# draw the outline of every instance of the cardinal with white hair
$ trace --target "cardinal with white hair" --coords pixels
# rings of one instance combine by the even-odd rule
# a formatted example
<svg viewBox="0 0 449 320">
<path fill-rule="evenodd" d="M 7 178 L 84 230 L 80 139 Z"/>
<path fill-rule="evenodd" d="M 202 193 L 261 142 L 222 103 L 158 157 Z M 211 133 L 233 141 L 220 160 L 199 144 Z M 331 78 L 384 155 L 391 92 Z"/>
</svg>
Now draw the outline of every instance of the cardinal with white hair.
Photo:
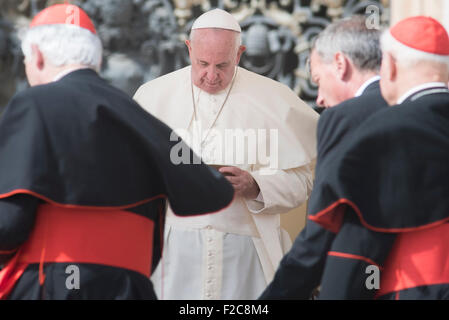
<svg viewBox="0 0 449 320">
<path fill-rule="evenodd" d="M 169 140 L 171 129 L 147 113 L 130 97 L 101 79 L 97 72 L 101 68 L 102 46 L 93 23 L 82 9 L 70 4 L 57 4 L 44 9 L 33 18 L 22 42 L 27 78 L 32 87 L 14 96 L 2 114 L 0 125 L 0 269 L 0 299 L 157 299 L 149 278 L 159 260 L 166 199 L 170 199 L 174 212 L 179 215 L 199 215 L 217 211 L 229 205 L 233 198 L 234 190 L 228 181 L 205 165 L 175 165 L 170 158 L 170 151 L 176 144 Z M 186 153 L 194 153 L 185 146 Z"/>
</svg>

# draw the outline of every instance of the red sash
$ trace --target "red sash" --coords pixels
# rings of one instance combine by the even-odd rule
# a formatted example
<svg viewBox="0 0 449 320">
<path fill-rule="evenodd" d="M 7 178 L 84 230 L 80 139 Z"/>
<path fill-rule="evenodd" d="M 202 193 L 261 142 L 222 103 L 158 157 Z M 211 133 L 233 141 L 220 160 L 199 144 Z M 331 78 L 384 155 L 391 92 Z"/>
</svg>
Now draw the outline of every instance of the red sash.
<svg viewBox="0 0 449 320">
<path fill-rule="evenodd" d="M 26 243 L 22 245 L 17 254 L 9 262 L 0 273 L 0 299 L 6 298 L 29 264 L 39 263 L 39 281 L 42 286 L 45 280 L 43 268 L 44 263 L 85 263 L 105 265 L 136 271 L 147 277 L 150 277 L 152 258 L 154 222 L 147 218 L 127 211 L 115 210 L 105 210 L 66 208 L 49 204 L 39 205 L 34 229 Z"/>
<path fill-rule="evenodd" d="M 410 232 L 399 234 L 384 266 L 384 271 L 382 272 L 380 288 L 377 293 L 378 296 L 420 286 L 432 285 L 449 283 L 449 223 L 444 223 L 439 226 L 430 228 L 425 230 Z"/>
</svg>

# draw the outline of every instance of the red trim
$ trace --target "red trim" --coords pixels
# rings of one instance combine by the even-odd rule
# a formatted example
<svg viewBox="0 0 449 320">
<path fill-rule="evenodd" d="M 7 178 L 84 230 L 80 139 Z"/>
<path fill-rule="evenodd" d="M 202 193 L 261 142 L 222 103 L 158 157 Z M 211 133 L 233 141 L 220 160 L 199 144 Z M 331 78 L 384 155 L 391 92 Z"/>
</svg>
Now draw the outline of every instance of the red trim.
<svg viewBox="0 0 449 320">
<path fill-rule="evenodd" d="M 122 210 L 135 207 L 161 198 L 167 198 L 167 195 L 161 194 L 131 204 L 119 206 L 89 206 L 69 204 L 64 204 L 56 202 L 47 197 L 33 191 L 26 189 L 17 189 L 0 195 L 0 200 L 17 194 L 28 194 L 40 199 L 55 206 L 69 209 L 94 210 L 108 211 L 113 210 Z M 179 215 L 173 211 L 174 214 L 180 217 L 188 218 L 193 216 L 209 214 L 217 213 L 222 211 L 226 209 L 231 206 L 233 202 L 236 198 L 236 194 L 234 192 L 233 198 L 226 206 L 222 208 L 215 211 L 201 213 L 189 214 L 183 213 L 185 214 Z"/>
<path fill-rule="evenodd" d="M 0 273 L 0 297 L 6 297 L 18 279 L 29 264 L 39 264 L 39 284 L 43 285 L 45 278 L 43 267 L 45 263 L 87 263 L 105 265 L 134 271 L 150 278 L 152 258 L 154 222 L 146 217 L 126 211 L 116 210 L 111 210 L 107 212 L 89 209 L 63 208 L 50 204 L 43 204 L 38 207 L 36 220 L 34 228 L 28 240 L 21 248 L 19 252 Z"/>
<path fill-rule="evenodd" d="M 372 230 L 376 232 L 391 233 L 404 233 L 408 232 L 424 230 L 436 227 L 449 221 L 449 217 L 445 218 L 441 220 L 417 227 L 401 228 L 383 228 L 375 227 L 369 224 L 365 221 L 361 212 L 357 205 L 356 205 L 351 201 L 347 199 L 342 198 L 333 203 L 326 208 L 315 214 L 309 214 L 308 218 L 313 221 L 321 225 L 325 228 L 333 232 L 337 233 L 340 229 L 343 218 L 343 213 L 345 212 L 344 207 L 340 207 L 340 205 L 345 204 L 351 206 L 358 216 L 362 225 L 368 229 Z M 326 215 L 330 214 L 330 216 Z"/>
<path fill-rule="evenodd" d="M 309 219 L 319 224 L 326 229 L 334 233 L 338 233 L 342 224 L 345 210 L 344 211 L 345 207 L 339 205 L 344 204 L 343 199 L 337 201 L 325 209 L 313 215 L 312 214 L 308 215 Z"/>
<path fill-rule="evenodd" d="M 18 260 L 20 253 L 19 251 L 8 263 L 0 272 L 0 299 L 5 299 L 10 292 L 13 288 L 15 284 L 22 275 L 25 269 L 27 268 L 28 264 L 24 263 L 19 263 Z"/>
<path fill-rule="evenodd" d="M 17 252 L 19 248 L 14 248 L 16 249 L 8 250 L 0 250 L 0 255 L 7 255 Z"/>
<path fill-rule="evenodd" d="M 75 209 L 103 210 L 119 210 L 131 208 L 145 203 L 150 202 L 159 198 L 166 198 L 166 194 L 160 194 L 153 197 L 136 202 L 131 204 L 119 206 L 89 206 L 68 204 L 64 204 L 56 202 L 40 194 L 30 190 L 24 189 L 16 189 L 8 193 L 0 194 L 0 199 L 6 198 L 18 194 L 28 194 L 45 201 L 51 204 L 59 207 Z"/>
<path fill-rule="evenodd" d="M 386 294 L 420 286 L 443 284 L 449 284 L 449 224 L 444 224 L 431 229 L 399 234 L 391 251 L 384 265 L 384 271 L 381 277 L 381 284 L 376 296 L 381 296 Z"/>
<path fill-rule="evenodd" d="M 352 254 L 345 253 L 339 252 L 329 251 L 328 254 L 329 256 L 333 256 L 337 257 L 350 259 L 359 260 L 366 262 L 371 265 L 374 265 L 378 267 L 382 270 L 382 267 L 378 264 L 369 258 L 363 256 Z"/>
</svg>

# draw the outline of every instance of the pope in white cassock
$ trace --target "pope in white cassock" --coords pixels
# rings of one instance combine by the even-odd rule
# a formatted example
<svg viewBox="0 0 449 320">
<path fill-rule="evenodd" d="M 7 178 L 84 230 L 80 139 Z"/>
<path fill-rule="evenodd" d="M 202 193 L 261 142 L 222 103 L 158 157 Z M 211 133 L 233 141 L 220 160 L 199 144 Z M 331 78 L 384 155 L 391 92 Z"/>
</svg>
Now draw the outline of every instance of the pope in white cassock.
<svg viewBox="0 0 449 320">
<path fill-rule="evenodd" d="M 272 279 L 280 260 L 291 244 L 288 234 L 280 228 L 280 214 L 299 206 L 307 200 L 312 188 L 312 174 L 310 165 L 315 157 L 316 141 L 315 136 L 318 114 L 297 97 L 287 86 L 239 67 L 238 63 L 245 47 L 241 45 L 241 27 L 232 15 L 220 9 L 215 9 L 201 15 L 193 24 L 190 39 L 186 41 L 192 65 L 146 83 L 139 88 L 134 97 L 146 110 L 167 124 L 192 147 L 205 163 L 213 165 L 230 180 L 236 191 L 235 199 L 229 207 L 217 213 L 203 216 L 184 218 L 175 216 L 169 206 L 164 234 L 164 249 L 162 259 L 152 278 L 159 299 L 256 299 Z M 185 161 L 178 158 L 178 152 L 174 152 L 173 161 Z"/>
</svg>

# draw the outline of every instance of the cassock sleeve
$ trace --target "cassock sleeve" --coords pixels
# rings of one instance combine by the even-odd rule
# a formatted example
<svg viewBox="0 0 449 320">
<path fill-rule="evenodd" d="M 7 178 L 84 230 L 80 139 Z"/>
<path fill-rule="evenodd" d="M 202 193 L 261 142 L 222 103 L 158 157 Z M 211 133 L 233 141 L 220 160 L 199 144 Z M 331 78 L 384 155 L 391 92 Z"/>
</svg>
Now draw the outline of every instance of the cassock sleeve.
<svg viewBox="0 0 449 320">
<path fill-rule="evenodd" d="M 31 196 L 18 194 L 4 199 L 0 199 L 0 264 L 3 264 L 13 256 L 21 245 L 26 241 L 34 225 L 36 210 L 39 200 Z"/>
<path fill-rule="evenodd" d="M 260 213 L 275 214 L 287 212 L 303 204 L 308 198 L 311 192 L 313 183 L 313 176 L 309 164 L 301 167 L 285 170 L 279 170 L 272 174 L 263 174 L 257 171 L 251 174 L 259 186 L 261 195 L 263 202 L 255 200 L 245 200 L 248 208 L 250 212 L 256 214 Z"/>
<path fill-rule="evenodd" d="M 382 266 L 386 259 L 396 238 L 396 234 L 375 232 L 364 227 L 352 209 L 348 208 L 342 225 L 340 230 L 336 236 L 328 253 L 323 274 L 319 299 L 373 299 L 380 283 L 380 278 Z M 377 275 L 374 269 L 377 269 Z"/>
<path fill-rule="evenodd" d="M 258 299 L 268 300 L 277 299 L 309 299 L 313 291 L 320 283 L 323 270 L 329 249 L 335 236 L 335 234 L 323 228 L 309 219 L 305 227 L 296 239 L 291 249 L 283 258 L 273 280 Z"/>
</svg>

